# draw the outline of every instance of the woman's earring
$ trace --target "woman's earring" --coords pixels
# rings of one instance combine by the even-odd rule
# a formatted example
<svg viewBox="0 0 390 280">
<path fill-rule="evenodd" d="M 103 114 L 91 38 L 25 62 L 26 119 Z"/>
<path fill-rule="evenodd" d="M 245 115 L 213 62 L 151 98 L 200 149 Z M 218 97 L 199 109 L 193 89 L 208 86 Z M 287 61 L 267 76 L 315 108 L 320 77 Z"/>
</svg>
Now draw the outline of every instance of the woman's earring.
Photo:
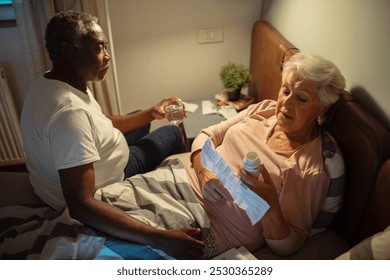
<svg viewBox="0 0 390 280">
<path fill-rule="evenodd" d="M 320 126 L 324 124 L 326 119 L 325 117 L 325 113 L 322 113 L 321 115 L 317 117 L 317 122 L 319 126 L 320 124 Z"/>
</svg>

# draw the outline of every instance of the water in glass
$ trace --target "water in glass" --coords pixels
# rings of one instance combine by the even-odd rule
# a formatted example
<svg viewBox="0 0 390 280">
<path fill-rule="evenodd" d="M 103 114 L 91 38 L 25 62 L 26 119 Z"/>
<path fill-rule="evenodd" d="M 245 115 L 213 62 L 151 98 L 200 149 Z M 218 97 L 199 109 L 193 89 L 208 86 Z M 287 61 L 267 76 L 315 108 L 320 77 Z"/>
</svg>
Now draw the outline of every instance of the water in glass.
<svg viewBox="0 0 390 280">
<path fill-rule="evenodd" d="M 170 101 L 165 103 L 164 109 L 166 114 L 166 117 L 170 123 L 174 125 L 178 125 L 183 121 L 184 115 L 183 108 L 183 104 L 179 101 Z"/>
</svg>

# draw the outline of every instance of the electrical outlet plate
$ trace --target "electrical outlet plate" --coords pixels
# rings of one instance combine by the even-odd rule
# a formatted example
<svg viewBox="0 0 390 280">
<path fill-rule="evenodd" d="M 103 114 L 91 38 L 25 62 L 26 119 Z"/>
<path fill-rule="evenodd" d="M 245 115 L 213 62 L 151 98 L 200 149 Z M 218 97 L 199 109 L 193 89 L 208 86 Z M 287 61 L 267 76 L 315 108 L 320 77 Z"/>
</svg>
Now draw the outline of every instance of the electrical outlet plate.
<svg viewBox="0 0 390 280">
<path fill-rule="evenodd" d="M 215 43 L 219 43 L 223 42 L 224 37 L 223 32 L 223 28 L 205 28 L 203 29 L 199 29 L 197 35 L 197 39 L 199 44 Z"/>
</svg>

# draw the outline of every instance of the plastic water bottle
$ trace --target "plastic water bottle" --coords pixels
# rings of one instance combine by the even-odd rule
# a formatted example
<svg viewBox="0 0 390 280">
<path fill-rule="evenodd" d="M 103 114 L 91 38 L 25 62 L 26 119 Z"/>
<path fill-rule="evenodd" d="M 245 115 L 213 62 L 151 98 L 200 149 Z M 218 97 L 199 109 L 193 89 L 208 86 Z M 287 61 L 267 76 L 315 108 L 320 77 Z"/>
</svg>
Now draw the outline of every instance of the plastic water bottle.
<svg viewBox="0 0 390 280">
<path fill-rule="evenodd" d="M 245 156 L 243 160 L 243 166 L 244 168 L 252 177 L 257 178 L 259 177 L 260 173 L 260 167 L 261 163 L 259 158 L 256 152 L 248 152 Z"/>
</svg>

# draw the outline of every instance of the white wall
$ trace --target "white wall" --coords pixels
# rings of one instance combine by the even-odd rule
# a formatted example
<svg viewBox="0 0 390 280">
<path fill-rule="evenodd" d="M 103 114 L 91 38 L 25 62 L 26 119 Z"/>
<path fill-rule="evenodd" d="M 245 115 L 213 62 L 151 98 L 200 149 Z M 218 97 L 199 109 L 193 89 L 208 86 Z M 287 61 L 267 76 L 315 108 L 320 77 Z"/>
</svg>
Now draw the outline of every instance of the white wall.
<svg viewBox="0 0 390 280">
<path fill-rule="evenodd" d="M 390 66 L 390 0 L 384 0 L 325 0 L 279 0 L 269 1 L 265 0 L 263 12 L 264 18 L 272 23 L 286 38 L 300 49 L 325 56 L 336 63 L 346 78 L 349 91 L 368 108 L 376 114 L 390 129 L 390 99 L 389 88 Z"/>
<path fill-rule="evenodd" d="M 138 0 L 117 0 L 108 2 L 118 76 L 118 81 L 123 113 L 153 105 L 166 96 L 179 96 L 184 99 L 197 98 L 213 98 L 214 94 L 220 91 L 222 87 L 220 83 L 218 74 L 221 66 L 230 61 L 249 64 L 251 27 L 256 20 L 260 19 L 261 9 L 261 0 L 150 0 L 146 1 Z M 224 43 L 206 44 L 198 44 L 196 35 L 199 28 L 209 28 L 221 26 L 224 30 Z"/>
</svg>

